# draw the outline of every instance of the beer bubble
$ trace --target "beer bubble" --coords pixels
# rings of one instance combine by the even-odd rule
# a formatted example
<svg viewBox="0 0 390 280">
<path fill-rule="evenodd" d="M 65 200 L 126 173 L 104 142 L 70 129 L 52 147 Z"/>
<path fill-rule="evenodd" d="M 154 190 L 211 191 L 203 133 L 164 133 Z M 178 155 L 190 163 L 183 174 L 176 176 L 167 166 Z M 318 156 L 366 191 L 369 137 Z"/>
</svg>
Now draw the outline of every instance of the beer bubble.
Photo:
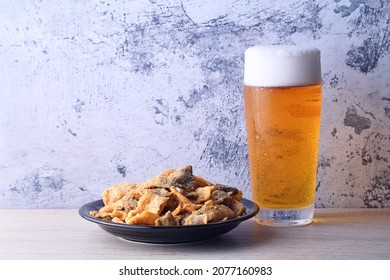
<svg viewBox="0 0 390 280">
<path fill-rule="evenodd" d="M 248 86 L 265 87 L 280 87 L 317 85 L 321 84 L 321 75 L 320 52 L 317 48 L 296 46 L 280 45 L 271 45 L 269 46 L 255 46 L 246 50 L 245 55 L 244 84 Z"/>
</svg>

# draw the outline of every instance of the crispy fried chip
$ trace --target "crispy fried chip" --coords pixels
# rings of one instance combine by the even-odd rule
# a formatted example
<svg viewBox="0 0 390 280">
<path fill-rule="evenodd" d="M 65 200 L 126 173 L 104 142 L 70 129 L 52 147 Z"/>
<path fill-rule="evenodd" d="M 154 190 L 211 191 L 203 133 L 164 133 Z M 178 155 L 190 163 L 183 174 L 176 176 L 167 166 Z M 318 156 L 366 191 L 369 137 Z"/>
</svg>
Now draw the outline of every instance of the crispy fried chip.
<svg viewBox="0 0 390 280">
<path fill-rule="evenodd" d="M 146 211 L 160 215 L 162 211 L 167 202 L 168 202 L 170 194 L 169 192 L 163 189 L 145 189 L 138 203 L 138 207 L 128 213 L 132 216 L 144 212 L 142 211 Z"/>
<path fill-rule="evenodd" d="M 158 214 L 146 211 L 142 212 L 135 215 L 136 216 L 126 217 L 125 221 L 127 224 L 142 225 L 155 225 L 155 221 L 159 218 L 159 215 Z"/>
<path fill-rule="evenodd" d="M 235 188 L 220 184 L 214 184 L 201 177 L 193 175 L 191 166 L 187 166 L 177 169 L 169 169 L 158 174 L 154 177 L 142 183 L 128 183 L 118 184 L 104 190 L 102 195 L 104 206 L 98 211 L 91 211 L 90 215 L 97 218 L 118 223 L 141 225 L 170 226 L 183 225 L 195 225 L 204 224 L 226 220 L 234 218 L 245 213 L 245 207 L 240 201 L 242 197 L 242 192 Z"/>
<path fill-rule="evenodd" d="M 207 186 L 203 187 L 200 187 L 195 190 L 195 192 L 197 196 L 196 203 L 203 203 L 209 200 L 213 191 L 214 191 L 215 187 L 213 186 Z"/>
<path fill-rule="evenodd" d="M 158 226 L 170 226 L 177 225 L 177 222 L 175 218 L 171 212 L 172 211 L 167 211 L 165 215 L 159 218 L 155 221 L 155 225 Z"/>
<path fill-rule="evenodd" d="M 104 204 L 107 205 L 114 203 L 122 198 L 132 189 L 137 188 L 136 184 L 126 183 L 122 183 L 124 184 L 118 184 L 111 187 L 103 191 L 102 197 L 103 199 Z"/>
<path fill-rule="evenodd" d="M 184 224 L 185 225 L 192 225 L 207 224 L 208 221 L 207 216 L 206 214 L 194 214 L 196 213 L 192 214 L 186 218 L 185 217 Z"/>
</svg>

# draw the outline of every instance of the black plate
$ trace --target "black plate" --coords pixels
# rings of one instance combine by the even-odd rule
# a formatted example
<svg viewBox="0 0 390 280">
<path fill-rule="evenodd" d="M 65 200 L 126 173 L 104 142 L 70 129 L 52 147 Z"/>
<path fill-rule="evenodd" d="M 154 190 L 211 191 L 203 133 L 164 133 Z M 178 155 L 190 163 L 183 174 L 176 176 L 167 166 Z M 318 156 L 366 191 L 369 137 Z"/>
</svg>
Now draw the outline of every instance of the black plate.
<svg viewBox="0 0 390 280">
<path fill-rule="evenodd" d="M 132 225 L 110 222 L 95 218 L 89 215 L 89 211 L 96 211 L 103 207 L 104 205 L 102 200 L 97 200 L 86 204 L 79 209 L 79 214 L 86 220 L 96 223 L 104 230 L 116 236 L 132 241 L 148 243 L 152 243 L 167 244 L 193 242 L 210 239 L 226 233 L 234 229 L 242 222 L 255 216 L 259 211 L 259 207 L 253 202 L 246 199 L 242 199 L 241 202 L 246 208 L 246 213 L 236 218 L 225 221 L 218 222 L 202 225 L 174 226 L 158 226 L 136 225 Z"/>
</svg>

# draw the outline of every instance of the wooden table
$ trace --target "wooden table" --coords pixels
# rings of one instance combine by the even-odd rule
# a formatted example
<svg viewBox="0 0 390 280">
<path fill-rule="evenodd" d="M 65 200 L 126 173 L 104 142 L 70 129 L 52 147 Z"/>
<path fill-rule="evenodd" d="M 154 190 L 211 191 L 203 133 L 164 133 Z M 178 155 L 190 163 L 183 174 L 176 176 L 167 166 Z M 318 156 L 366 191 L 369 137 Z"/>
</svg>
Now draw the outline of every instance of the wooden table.
<svg viewBox="0 0 390 280">
<path fill-rule="evenodd" d="M 69 259 L 73 260 L 112 259 L 193 259 L 197 260 L 206 259 L 268 259 L 272 260 L 283 259 L 320 259 L 324 260 L 335 259 L 390 259 L 390 209 L 316 209 L 315 222 L 308 226 L 292 228 L 276 228 L 257 225 L 252 219 L 243 223 L 232 231 L 216 239 L 197 243 L 176 245 L 151 245 L 124 241 L 107 233 L 96 225 L 81 218 L 76 209 L 59 209 L 11 210 L 1 209 L 0 214 L 1 219 L 0 228 L 0 259 L 16 260 L 25 259 Z"/>
</svg>

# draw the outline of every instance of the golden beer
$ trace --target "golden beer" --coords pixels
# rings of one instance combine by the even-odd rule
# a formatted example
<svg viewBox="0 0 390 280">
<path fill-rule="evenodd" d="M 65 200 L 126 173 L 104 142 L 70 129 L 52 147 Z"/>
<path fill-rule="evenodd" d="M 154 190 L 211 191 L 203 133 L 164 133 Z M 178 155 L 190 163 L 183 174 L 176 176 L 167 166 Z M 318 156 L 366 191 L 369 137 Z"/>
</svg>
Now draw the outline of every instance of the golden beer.
<svg viewBox="0 0 390 280">
<path fill-rule="evenodd" d="M 244 96 L 250 175 L 253 200 L 260 206 L 260 211 L 256 219 L 261 224 L 280 226 L 304 225 L 312 221 L 314 207 L 321 111 L 322 91 L 319 58 L 319 51 L 315 49 L 302 49 L 292 46 L 268 46 L 251 48 L 246 53 L 245 61 Z"/>
<path fill-rule="evenodd" d="M 251 180 L 253 186 L 252 193 L 254 200 L 261 207 L 267 208 L 286 209 L 302 208 L 314 204 L 319 135 L 321 106 L 321 84 L 316 86 L 269 88 L 244 86 L 245 111 L 247 124 L 247 133 Z"/>
</svg>

